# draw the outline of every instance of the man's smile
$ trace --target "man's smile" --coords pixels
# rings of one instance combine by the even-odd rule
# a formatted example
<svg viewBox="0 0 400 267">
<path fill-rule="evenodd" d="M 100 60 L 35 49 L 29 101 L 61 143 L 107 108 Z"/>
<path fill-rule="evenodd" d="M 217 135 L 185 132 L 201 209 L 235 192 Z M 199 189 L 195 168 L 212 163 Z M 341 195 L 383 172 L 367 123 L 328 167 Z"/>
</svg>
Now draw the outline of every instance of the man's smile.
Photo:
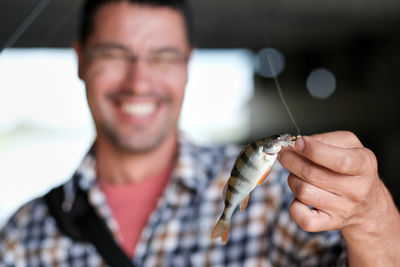
<svg viewBox="0 0 400 267">
<path fill-rule="evenodd" d="M 155 102 L 145 102 L 137 103 L 123 102 L 121 106 L 121 110 L 131 116 L 136 117 L 147 117 L 152 115 L 156 112 L 157 106 Z"/>
</svg>

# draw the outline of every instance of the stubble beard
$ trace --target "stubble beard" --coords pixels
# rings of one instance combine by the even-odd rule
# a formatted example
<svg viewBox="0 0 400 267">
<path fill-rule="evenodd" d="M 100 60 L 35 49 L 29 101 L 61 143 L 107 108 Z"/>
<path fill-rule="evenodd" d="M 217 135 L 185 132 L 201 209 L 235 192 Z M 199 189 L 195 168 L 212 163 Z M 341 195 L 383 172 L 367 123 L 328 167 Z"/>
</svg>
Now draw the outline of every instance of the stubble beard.
<svg viewBox="0 0 400 267">
<path fill-rule="evenodd" d="M 114 130 L 115 128 L 108 124 L 102 126 L 102 131 L 106 139 L 117 149 L 122 152 L 132 154 L 143 154 L 151 152 L 158 148 L 167 139 L 170 134 L 175 134 L 176 130 L 174 130 L 174 125 L 171 125 L 171 123 L 164 123 L 164 125 L 160 125 L 157 129 L 150 131 L 144 127 L 136 126 L 132 126 L 131 132 L 126 135 L 123 134 Z"/>
<path fill-rule="evenodd" d="M 103 139 L 119 151 L 130 154 L 142 154 L 151 152 L 157 149 L 171 134 L 175 134 L 177 131 L 177 119 L 170 115 L 175 113 L 172 107 L 172 100 L 168 96 L 160 94 L 153 93 L 146 96 L 155 98 L 166 106 L 166 110 L 161 118 L 160 118 L 151 125 L 146 126 L 136 125 L 125 125 L 123 128 L 116 119 L 109 114 L 111 116 L 103 116 L 102 122 L 100 121 L 96 128 L 97 128 L 98 133 L 101 133 Z M 113 101 L 119 101 L 127 96 L 129 97 L 134 96 L 130 91 L 118 91 L 109 94 L 107 97 Z"/>
</svg>

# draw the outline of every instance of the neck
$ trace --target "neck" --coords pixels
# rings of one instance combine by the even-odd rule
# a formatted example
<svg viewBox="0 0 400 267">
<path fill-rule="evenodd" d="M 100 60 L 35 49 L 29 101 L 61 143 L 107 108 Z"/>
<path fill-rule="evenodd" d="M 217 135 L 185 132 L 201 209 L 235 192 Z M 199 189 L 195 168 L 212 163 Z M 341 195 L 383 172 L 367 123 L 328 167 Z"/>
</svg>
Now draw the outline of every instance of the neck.
<svg viewBox="0 0 400 267">
<path fill-rule="evenodd" d="M 158 147 L 151 151 L 143 153 L 131 153 L 124 151 L 122 151 L 106 141 L 97 139 L 95 146 L 95 153 L 98 179 L 106 183 L 121 184 L 136 183 L 150 178 L 162 172 L 173 164 L 177 148 L 177 133 L 171 135 Z"/>
</svg>

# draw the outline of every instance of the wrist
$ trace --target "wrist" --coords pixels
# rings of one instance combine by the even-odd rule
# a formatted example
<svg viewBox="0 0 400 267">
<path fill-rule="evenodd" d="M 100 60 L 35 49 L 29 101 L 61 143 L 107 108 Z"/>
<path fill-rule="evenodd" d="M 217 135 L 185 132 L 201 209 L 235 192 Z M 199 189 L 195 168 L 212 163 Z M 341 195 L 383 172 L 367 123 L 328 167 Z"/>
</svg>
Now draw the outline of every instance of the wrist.
<svg viewBox="0 0 400 267">
<path fill-rule="evenodd" d="M 368 209 L 361 211 L 352 224 L 343 228 L 342 233 L 347 245 L 349 257 L 349 262 L 350 266 L 380 266 L 389 264 L 390 266 L 394 263 L 400 264 L 400 241 L 400 214 L 396 207 L 390 194 L 381 181 L 376 190 L 377 194 L 369 200 L 371 202 Z"/>
</svg>

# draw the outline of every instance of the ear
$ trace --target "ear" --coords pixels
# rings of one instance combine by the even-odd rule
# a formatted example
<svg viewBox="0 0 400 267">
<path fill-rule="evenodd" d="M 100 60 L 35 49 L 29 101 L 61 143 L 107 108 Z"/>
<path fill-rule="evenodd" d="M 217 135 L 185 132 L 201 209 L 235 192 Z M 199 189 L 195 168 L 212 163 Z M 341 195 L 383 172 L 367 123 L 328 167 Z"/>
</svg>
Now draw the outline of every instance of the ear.
<svg viewBox="0 0 400 267">
<path fill-rule="evenodd" d="M 79 78 L 83 80 L 83 75 L 86 63 L 86 58 L 84 54 L 84 49 L 83 44 L 79 41 L 74 41 L 73 46 L 74 49 L 76 53 L 78 61 L 78 74 Z"/>
</svg>

